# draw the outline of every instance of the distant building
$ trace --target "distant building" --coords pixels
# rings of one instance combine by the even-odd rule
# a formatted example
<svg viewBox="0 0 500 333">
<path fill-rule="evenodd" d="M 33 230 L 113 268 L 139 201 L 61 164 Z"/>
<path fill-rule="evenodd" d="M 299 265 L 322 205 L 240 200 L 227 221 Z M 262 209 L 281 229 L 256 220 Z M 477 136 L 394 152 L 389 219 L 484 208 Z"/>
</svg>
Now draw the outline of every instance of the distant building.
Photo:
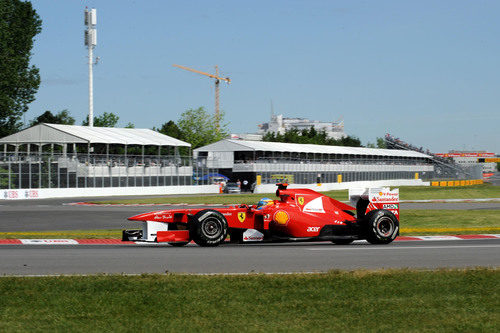
<svg viewBox="0 0 500 333">
<path fill-rule="evenodd" d="M 483 166 L 483 172 L 486 177 L 490 175 L 496 171 L 496 162 L 500 162 L 500 158 L 497 158 L 494 153 L 492 153 L 485 151 L 463 151 L 451 150 L 447 153 L 440 153 L 434 154 L 441 157 L 451 158 L 458 164 L 464 166 L 475 165 L 479 164 Z"/>
<path fill-rule="evenodd" d="M 272 115 L 270 122 L 259 125 L 259 134 L 265 135 L 267 133 L 272 132 L 282 134 L 286 131 L 294 128 L 299 130 L 299 131 L 313 127 L 318 131 L 325 131 L 329 138 L 340 139 L 347 136 L 344 132 L 344 125 L 343 121 L 333 122 L 324 122 L 315 120 L 311 120 L 303 118 L 286 118 L 281 114 L 279 115 Z"/>
<path fill-rule="evenodd" d="M 262 134 L 252 133 L 232 133 L 226 138 L 228 139 L 239 140 L 258 141 L 262 141 Z"/>
</svg>

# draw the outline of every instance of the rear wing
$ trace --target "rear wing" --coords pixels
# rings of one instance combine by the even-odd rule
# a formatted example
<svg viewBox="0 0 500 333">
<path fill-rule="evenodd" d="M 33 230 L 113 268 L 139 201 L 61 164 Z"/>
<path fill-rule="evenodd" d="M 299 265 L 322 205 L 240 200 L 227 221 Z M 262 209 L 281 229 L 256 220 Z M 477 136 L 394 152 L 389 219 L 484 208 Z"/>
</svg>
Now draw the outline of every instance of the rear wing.
<svg viewBox="0 0 500 333">
<path fill-rule="evenodd" d="M 364 200 L 368 202 L 365 214 L 370 211 L 378 209 L 383 209 L 391 211 L 399 220 L 399 189 L 394 189 L 392 190 L 388 187 L 382 187 L 380 188 L 355 188 L 349 189 L 349 199 L 352 206 L 359 207 L 366 207 L 362 205 L 358 205 L 359 200 Z"/>
</svg>

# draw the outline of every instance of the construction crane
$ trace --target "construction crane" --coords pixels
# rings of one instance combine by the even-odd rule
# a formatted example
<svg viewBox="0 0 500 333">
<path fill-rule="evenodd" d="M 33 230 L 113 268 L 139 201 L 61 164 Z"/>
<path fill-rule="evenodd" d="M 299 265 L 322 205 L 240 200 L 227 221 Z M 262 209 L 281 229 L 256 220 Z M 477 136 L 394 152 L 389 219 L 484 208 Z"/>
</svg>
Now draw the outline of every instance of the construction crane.
<svg viewBox="0 0 500 333">
<path fill-rule="evenodd" d="M 190 71 L 196 73 L 207 76 L 211 78 L 215 79 L 215 115 L 216 127 L 216 131 L 219 132 L 220 128 L 220 114 L 219 89 L 219 85 L 220 81 L 224 81 L 230 84 L 231 80 L 229 77 L 224 78 L 219 76 L 218 66 L 215 66 L 215 74 L 211 74 L 180 65 L 173 64 L 174 67 L 176 67 Z"/>
</svg>

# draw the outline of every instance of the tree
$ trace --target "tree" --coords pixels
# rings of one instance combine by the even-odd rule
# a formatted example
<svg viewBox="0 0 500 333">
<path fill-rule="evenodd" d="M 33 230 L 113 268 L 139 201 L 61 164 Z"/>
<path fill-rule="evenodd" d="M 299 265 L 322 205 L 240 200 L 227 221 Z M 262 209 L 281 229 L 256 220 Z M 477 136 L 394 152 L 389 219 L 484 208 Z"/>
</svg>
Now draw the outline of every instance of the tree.
<svg viewBox="0 0 500 333">
<path fill-rule="evenodd" d="M 120 117 L 112 113 L 105 112 L 101 115 L 96 117 L 94 117 L 94 121 L 93 125 L 96 127 L 115 127 L 118 122 L 119 118 Z M 82 123 L 83 126 L 89 126 L 89 119 L 88 114 L 86 118 Z"/>
<path fill-rule="evenodd" d="M 177 125 L 182 134 L 183 140 L 191 144 L 193 149 L 221 140 L 228 135 L 227 130 L 227 124 L 224 123 L 224 113 L 221 111 L 220 118 L 220 128 L 218 132 L 216 129 L 216 124 L 215 117 L 208 114 L 202 106 L 197 109 L 190 109 L 182 113 Z"/>
<path fill-rule="evenodd" d="M 41 32 L 41 20 L 29 1 L 11 0 L 1 0 L 0 5 L 0 137 L 16 133 L 22 126 L 21 117 L 28 109 L 28 105 L 33 102 L 40 83 L 39 69 L 34 66 L 30 66 L 31 51 L 34 37 Z"/>
<path fill-rule="evenodd" d="M 174 121 L 171 120 L 163 124 L 160 129 L 152 128 L 156 131 L 163 134 L 177 139 L 182 140 L 184 139 L 181 131 Z"/>
<path fill-rule="evenodd" d="M 129 121 L 125 127 L 126 128 L 135 128 L 135 125 L 132 123 L 130 122 Z"/>
<path fill-rule="evenodd" d="M 69 112 L 66 108 L 55 115 L 50 111 L 48 110 L 46 111 L 41 115 L 31 121 L 30 122 L 30 126 L 33 126 L 42 123 L 58 124 L 73 125 L 75 124 L 75 119 L 69 115 Z"/>
<path fill-rule="evenodd" d="M 347 136 L 337 140 L 332 138 L 329 138 L 325 130 L 319 131 L 319 132 L 312 126 L 308 129 L 304 129 L 301 131 L 295 128 L 287 129 L 284 134 L 269 132 L 263 136 L 262 141 L 292 143 L 325 145 L 344 146 L 362 147 L 361 142 L 358 137 L 351 136 Z"/>
<path fill-rule="evenodd" d="M 379 148 L 386 149 L 387 147 L 385 139 L 380 137 L 377 137 L 376 140 L 377 144 L 377 148 Z"/>
</svg>

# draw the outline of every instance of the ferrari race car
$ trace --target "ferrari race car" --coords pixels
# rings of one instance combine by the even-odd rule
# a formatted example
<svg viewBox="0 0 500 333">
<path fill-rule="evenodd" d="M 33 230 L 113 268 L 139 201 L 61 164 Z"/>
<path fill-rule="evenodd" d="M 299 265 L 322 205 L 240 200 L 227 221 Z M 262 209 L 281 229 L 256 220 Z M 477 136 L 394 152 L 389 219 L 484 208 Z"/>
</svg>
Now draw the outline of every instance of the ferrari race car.
<svg viewBox="0 0 500 333">
<path fill-rule="evenodd" d="M 204 208 L 178 209 L 155 211 L 130 217 L 129 220 L 143 222 L 142 229 L 134 230 L 123 230 L 122 241 L 168 243 L 174 246 L 183 246 L 192 241 L 201 246 L 216 246 L 224 242 L 229 234 L 230 242 L 236 243 L 262 241 L 331 241 L 336 244 L 348 244 L 356 240 L 364 239 L 373 244 L 389 244 L 399 235 L 399 190 L 386 188 L 356 189 L 349 191 L 350 202 L 353 206 L 341 202 L 309 189 L 287 189 L 287 184 L 279 184 L 276 193 L 280 200 L 263 199 L 256 205 L 238 205 L 209 209 Z"/>
</svg>

